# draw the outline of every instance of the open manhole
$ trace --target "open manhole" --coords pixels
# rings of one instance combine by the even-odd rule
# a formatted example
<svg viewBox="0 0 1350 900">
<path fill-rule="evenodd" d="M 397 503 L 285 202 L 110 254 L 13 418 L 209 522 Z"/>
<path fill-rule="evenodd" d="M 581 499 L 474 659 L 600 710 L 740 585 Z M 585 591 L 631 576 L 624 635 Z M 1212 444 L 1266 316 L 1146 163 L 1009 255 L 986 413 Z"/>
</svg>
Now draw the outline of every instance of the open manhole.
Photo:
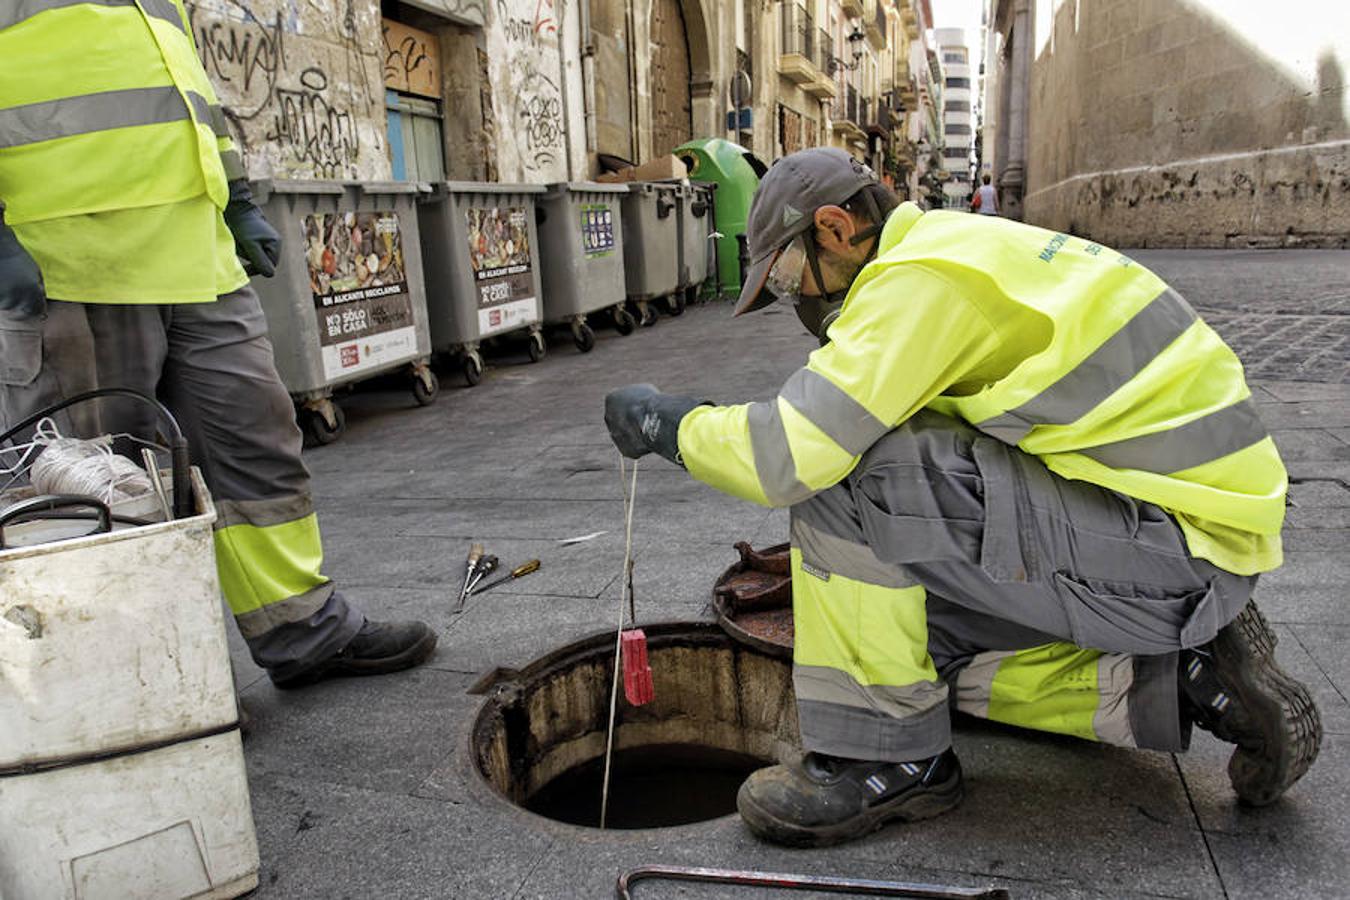
<svg viewBox="0 0 1350 900">
<path fill-rule="evenodd" d="M 611 828 L 650 828 L 704 821 L 734 812 L 736 789 L 751 771 L 774 762 L 797 743 L 798 728 L 789 661 L 736 642 L 711 622 L 644 626 L 654 681 L 654 701 L 634 708 L 619 690 L 607 822 Z M 475 720 L 471 747 L 476 768 L 498 793 L 516 805 L 552 819 L 582 826 L 598 826 L 615 641 L 613 633 L 599 635 L 556 650 L 518 672 L 500 672 L 485 686 L 488 699 Z"/>
</svg>

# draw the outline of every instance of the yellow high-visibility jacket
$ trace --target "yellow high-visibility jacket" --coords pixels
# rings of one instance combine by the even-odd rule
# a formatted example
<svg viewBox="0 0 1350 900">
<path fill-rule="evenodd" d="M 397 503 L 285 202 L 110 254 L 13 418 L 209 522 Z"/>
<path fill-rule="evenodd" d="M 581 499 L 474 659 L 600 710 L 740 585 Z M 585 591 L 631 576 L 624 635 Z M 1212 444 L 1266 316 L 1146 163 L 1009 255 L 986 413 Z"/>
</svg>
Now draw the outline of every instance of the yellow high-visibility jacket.
<svg viewBox="0 0 1350 900">
<path fill-rule="evenodd" d="M 855 280 L 825 347 L 816 350 L 770 402 L 694 409 L 681 422 L 678 438 L 683 459 L 692 476 L 728 493 L 769 506 L 791 506 L 843 480 L 874 441 L 924 407 L 958 418 L 1041 459 L 1051 471 L 1160 505 L 1177 518 L 1193 554 L 1238 574 L 1272 570 L 1282 562 L 1280 535 L 1288 477 L 1275 446 L 1255 412 L 1238 358 L 1175 291 L 1135 261 L 1097 243 L 997 218 L 944 211 L 925 212 L 906 202 L 891 215 L 880 237 L 879 255 Z"/>
<path fill-rule="evenodd" d="M 7 222 L 42 270 L 49 298 L 93 302 L 205 302 L 247 282 L 220 212 L 228 200 L 228 181 L 244 174 L 215 94 L 197 56 L 181 0 L 5 0 L 0 5 L 0 196 Z"/>
</svg>

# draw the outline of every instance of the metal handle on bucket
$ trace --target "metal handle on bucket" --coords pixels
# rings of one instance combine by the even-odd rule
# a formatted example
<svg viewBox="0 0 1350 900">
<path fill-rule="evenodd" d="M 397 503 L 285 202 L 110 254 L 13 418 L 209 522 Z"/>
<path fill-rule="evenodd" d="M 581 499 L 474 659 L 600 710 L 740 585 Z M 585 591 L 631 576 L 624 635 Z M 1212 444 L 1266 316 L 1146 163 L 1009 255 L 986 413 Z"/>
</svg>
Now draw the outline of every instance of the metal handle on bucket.
<svg viewBox="0 0 1350 900">
<path fill-rule="evenodd" d="M 190 458 L 188 444 L 175 418 L 159 400 L 129 388 L 113 387 L 92 390 L 61 401 L 34 413 L 0 435 L 0 446 L 25 429 L 31 427 L 44 418 L 74 405 L 103 397 L 116 396 L 128 397 L 153 406 L 171 430 L 170 449 L 172 472 L 173 504 L 173 519 L 189 518 L 193 513 L 192 494 L 190 480 Z"/>
<path fill-rule="evenodd" d="M 97 526 L 91 534 L 110 533 L 112 528 L 112 515 L 109 506 L 95 498 L 77 495 L 42 495 L 15 504 L 0 512 L 0 549 L 6 549 L 3 528 L 29 516 L 64 509 L 80 509 L 93 508 L 97 513 Z"/>
</svg>

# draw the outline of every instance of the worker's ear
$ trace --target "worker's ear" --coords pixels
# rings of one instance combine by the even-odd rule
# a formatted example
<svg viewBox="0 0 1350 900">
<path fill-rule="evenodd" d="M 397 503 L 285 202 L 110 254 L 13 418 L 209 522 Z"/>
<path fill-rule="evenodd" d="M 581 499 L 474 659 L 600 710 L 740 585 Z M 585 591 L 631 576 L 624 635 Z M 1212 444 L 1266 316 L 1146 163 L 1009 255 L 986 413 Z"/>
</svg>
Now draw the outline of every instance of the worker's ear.
<svg viewBox="0 0 1350 900">
<path fill-rule="evenodd" d="M 838 255 L 847 255 L 851 248 L 850 241 L 858 229 L 851 215 L 838 205 L 827 205 L 818 208 L 815 213 L 816 239 L 817 245 L 821 250 Z"/>
</svg>

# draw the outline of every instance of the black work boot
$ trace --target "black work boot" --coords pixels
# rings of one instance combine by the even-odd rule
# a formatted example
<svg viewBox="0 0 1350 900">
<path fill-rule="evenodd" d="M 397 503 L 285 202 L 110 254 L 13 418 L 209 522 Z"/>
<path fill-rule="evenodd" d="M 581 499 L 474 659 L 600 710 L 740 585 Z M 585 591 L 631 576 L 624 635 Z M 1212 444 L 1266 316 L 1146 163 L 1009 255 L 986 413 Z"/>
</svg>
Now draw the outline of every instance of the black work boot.
<svg viewBox="0 0 1350 900">
<path fill-rule="evenodd" d="M 437 635 L 426 624 L 417 621 L 397 622 L 378 622 L 367 620 L 358 633 L 341 651 L 297 673 L 279 678 L 272 674 L 274 686 L 284 689 L 301 687 L 327 678 L 386 674 L 417 666 L 429 658 L 437 643 Z"/>
<path fill-rule="evenodd" d="M 743 784 L 738 793 L 738 809 L 743 820 L 756 835 L 768 841 L 793 847 L 818 847 L 839 843 L 867 835 L 890 820 L 912 821 L 933 817 L 956 807 L 963 797 L 962 772 L 955 754 L 950 749 L 932 759 L 901 763 L 855 761 L 816 753 L 801 754 L 787 763 L 755 771 Z"/>
<path fill-rule="evenodd" d="M 1179 677 L 1183 715 L 1224 741 L 1238 745 L 1227 764 L 1230 780 L 1241 802 L 1260 807 L 1273 802 L 1307 771 L 1317 756 L 1322 735 L 1319 713 L 1306 687 L 1283 671 L 1273 658 L 1277 637 L 1253 602 L 1249 601 L 1238 616 L 1218 633 L 1213 641 L 1193 650 L 1183 650 L 1179 657 Z"/>
</svg>

